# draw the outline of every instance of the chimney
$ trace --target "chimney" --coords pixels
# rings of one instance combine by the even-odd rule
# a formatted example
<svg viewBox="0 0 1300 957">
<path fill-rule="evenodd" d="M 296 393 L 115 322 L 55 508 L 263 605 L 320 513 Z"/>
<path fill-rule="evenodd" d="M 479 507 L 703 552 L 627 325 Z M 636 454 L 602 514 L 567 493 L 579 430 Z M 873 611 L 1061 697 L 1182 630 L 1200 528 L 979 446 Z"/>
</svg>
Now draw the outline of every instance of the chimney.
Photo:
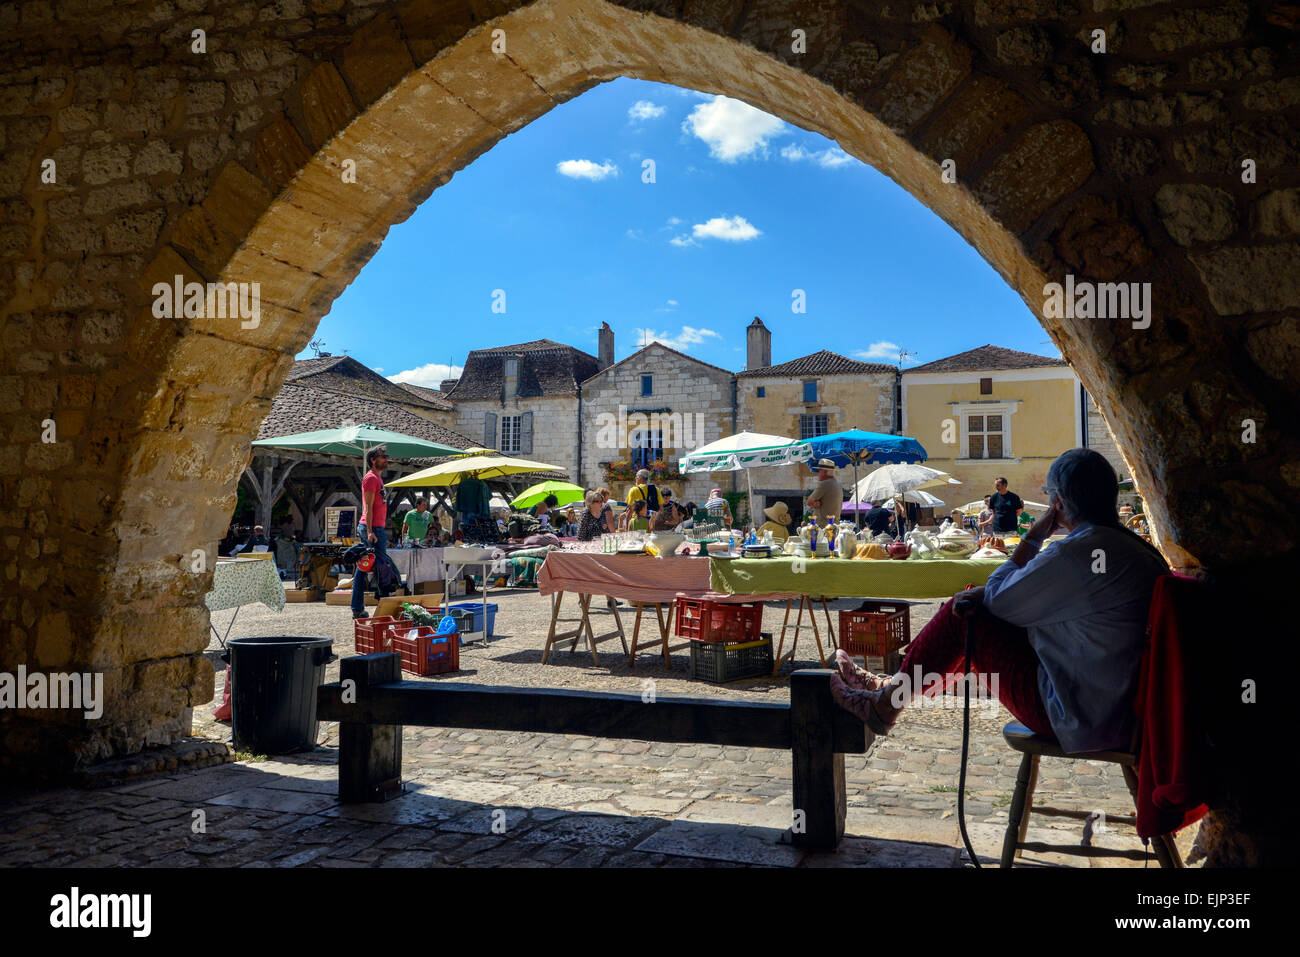
<svg viewBox="0 0 1300 957">
<path fill-rule="evenodd" d="M 459 378 L 442 380 L 439 386 L 439 391 L 445 394 L 450 392 L 455 388 L 459 381 Z"/>
<path fill-rule="evenodd" d="M 771 333 L 759 317 L 755 317 L 753 321 L 747 328 L 747 355 L 746 372 L 771 366 Z"/>
<path fill-rule="evenodd" d="M 601 371 L 614 364 L 614 332 L 607 322 L 603 322 L 598 334 L 598 366 Z"/>
</svg>

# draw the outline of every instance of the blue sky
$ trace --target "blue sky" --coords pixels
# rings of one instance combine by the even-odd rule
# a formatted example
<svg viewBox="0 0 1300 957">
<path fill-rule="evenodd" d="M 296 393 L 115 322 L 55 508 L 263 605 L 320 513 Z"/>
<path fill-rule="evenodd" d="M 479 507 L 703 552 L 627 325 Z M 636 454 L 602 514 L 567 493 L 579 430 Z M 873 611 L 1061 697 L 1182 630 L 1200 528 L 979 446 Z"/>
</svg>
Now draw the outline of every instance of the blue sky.
<svg viewBox="0 0 1300 957">
<path fill-rule="evenodd" d="M 745 327 L 758 315 L 772 331 L 773 364 L 824 348 L 864 360 L 897 363 L 900 348 L 914 354 L 905 368 L 988 343 L 1050 356 L 1060 355 L 1028 308 L 965 240 L 891 180 L 839 150 L 834 143 L 734 100 L 643 81 L 620 79 L 594 88 L 506 138 L 434 193 L 407 222 L 394 226 L 381 248 L 321 322 L 317 335 L 329 353 L 347 353 L 391 378 L 432 386 L 459 372 L 468 351 L 546 337 L 596 354 L 596 331 L 604 320 L 615 330 L 617 360 L 653 338 L 728 370 L 744 369 Z M 492 312 L 494 290 L 505 292 L 505 314 Z M 795 290 L 805 291 L 806 313 L 792 312 Z M 654 183 L 642 181 L 646 159 L 654 160 Z"/>
</svg>

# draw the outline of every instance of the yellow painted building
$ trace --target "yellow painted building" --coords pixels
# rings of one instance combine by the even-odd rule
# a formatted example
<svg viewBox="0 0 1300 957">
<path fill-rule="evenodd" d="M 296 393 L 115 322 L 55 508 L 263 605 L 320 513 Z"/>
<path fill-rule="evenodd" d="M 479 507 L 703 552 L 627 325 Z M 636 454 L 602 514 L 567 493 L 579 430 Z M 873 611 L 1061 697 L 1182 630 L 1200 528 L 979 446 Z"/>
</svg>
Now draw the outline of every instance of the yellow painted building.
<svg viewBox="0 0 1300 957">
<path fill-rule="evenodd" d="M 949 473 L 963 483 L 928 490 L 946 502 L 949 510 L 992 494 L 996 477 L 1006 476 L 1010 490 L 1028 502 L 1046 502 L 1042 489 L 1049 464 L 1063 451 L 1088 444 L 1088 399 L 1077 377 L 1065 361 L 988 345 L 903 371 L 901 378 L 902 433 L 917 438 L 929 454 L 926 465 Z M 1041 510 L 1026 508 L 1036 516 Z M 945 510 L 935 508 L 937 518 Z"/>
<path fill-rule="evenodd" d="M 773 366 L 762 364 L 762 355 L 755 357 L 751 347 L 751 366 L 736 376 L 737 430 L 801 439 L 852 429 L 886 433 L 895 431 L 897 369 L 889 365 L 859 361 L 824 350 Z M 816 483 L 815 473 L 805 466 L 754 469 L 751 476 L 758 506 L 767 507 L 782 499 L 796 518 L 802 514 L 803 502 Z M 852 499 L 853 469 L 838 472 L 847 502 Z M 750 328 L 751 341 L 767 332 L 758 319 Z"/>
</svg>

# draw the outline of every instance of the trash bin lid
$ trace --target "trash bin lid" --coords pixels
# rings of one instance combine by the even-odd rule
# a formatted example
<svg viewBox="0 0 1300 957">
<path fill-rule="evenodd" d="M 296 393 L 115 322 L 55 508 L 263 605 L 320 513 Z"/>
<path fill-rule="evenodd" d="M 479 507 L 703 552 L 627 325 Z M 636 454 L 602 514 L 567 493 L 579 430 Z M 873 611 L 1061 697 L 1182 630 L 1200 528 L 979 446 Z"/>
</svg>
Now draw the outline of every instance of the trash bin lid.
<svg viewBox="0 0 1300 957">
<path fill-rule="evenodd" d="M 295 647 L 312 647 L 332 645 L 333 639 L 319 636 L 249 636 L 230 639 L 227 644 L 232 646 L 243 647 L 265 647 L 272 646 Z"/>
</svg>

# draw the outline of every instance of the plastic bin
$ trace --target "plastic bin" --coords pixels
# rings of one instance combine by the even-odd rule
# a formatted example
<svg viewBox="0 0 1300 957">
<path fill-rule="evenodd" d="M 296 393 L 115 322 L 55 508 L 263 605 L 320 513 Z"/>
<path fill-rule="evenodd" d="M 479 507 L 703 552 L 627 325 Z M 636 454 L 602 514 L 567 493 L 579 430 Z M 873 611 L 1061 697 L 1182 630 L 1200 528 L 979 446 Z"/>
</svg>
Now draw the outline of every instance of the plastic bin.
<svg viewBox="0 0 1300 957">
<path fill-rule="evenodd" d="M 405 621 L 394 616 L 382 616 L 359 619 L 354 620 L 354 641 L 356 654 L 361 655 L 382 651 L 385 633 L 393 626 L 399 626 Z"/>
<path fill-rule="evenodd" d="M 468 631 L 483 632 L 483 602 L 468 602 L 466 603 L 458 603 L 451 606 L 452 614 L 457 609 L 471 612 L 473 617 L 472 627 Z M 487 603 L 487 637 L 493 637 L 495 616 L 499 606 L 494 603 Z M 467 630 L 462 628 L 462 636 Z"/>
<path fill-rule="evenodd" d="M 771 635 L 764 635 L 760 640 L 740 643 L 706 642 L 692 640 L 690 646 L 690 670 L 692 679 L 721 683 L 752 677 L 772 675 L 774 661 Z"/>
<path fill-rule="evenodd" d="M 705 642 L 748 642 L 760 639 L 763 607 L 761 602 L 723 602 L 691 598 L 679 594 L 676 599 L 675 635 Z"/>
<path fill-rule="evenodd" d="M 901 665 L 901 647 L 910 642 L 910 605 L 884 601 L 866 600 L 857 609 L 840 612 L 839 647 L 851 656 L 863 656 L 867 670 L 893 674 Z"/>
<path fill-rule="evenodd" d="M 272 755 L 312 749 L 316 744 L 318 725 L 316 715 L 318 688 L 324 681 L 326 665 L 338 657 L 332 653 L 332 639 L 320 637 L 257 636 L 231 639 L 222 659 L 231 665 L 233 745 L 235 750 Z"/>
<path fill-rule="evenodd" d="M 434 629 L 428 626 L 403 627 L 393 629 L 389 650 L 401 656 L 401 669 L 422 676 L 426 676 L 453 672 L 459 670 L 459 645 L 458 634 L 437 636 Z"/>
</svg>

